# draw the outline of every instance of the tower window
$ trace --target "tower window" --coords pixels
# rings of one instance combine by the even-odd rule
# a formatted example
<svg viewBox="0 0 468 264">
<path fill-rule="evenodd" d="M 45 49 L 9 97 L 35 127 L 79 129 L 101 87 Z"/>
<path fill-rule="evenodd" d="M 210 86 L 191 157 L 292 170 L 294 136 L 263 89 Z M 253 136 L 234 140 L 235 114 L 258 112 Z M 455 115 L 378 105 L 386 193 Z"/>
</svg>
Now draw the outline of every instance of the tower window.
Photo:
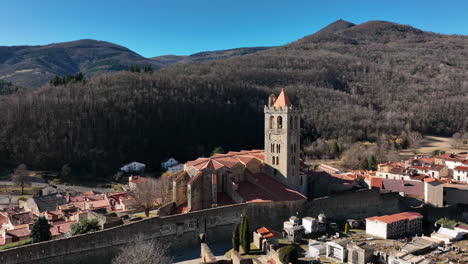
<svg viewBox="0 0 468 264">
<path fill-rule="evenodd" d="M 271 152 L 274 153 L 274 144 L 271 144 Z"/>
<path fill-rule="evenodd" d="M 282 118 L 283 117 L 279 116 L 277 118 L 277 127 L 278 129 L 282 129 Z"/>
<path fill-rule="evenodd" d="M 275 165 L 275 157 L 273 155 L 272 160 L 272 164 Z"/>
<path fill-rule="evenodd" d="M 290 117 L 290 129 L 293 129 L 294 127 L 293 117 Z"/>
<path fill-rule="evenodd" d="M 274 117 L 272 116 L 270 116 L 269 121 L 269 128 L 272 129 L 273 129 Z"/>
<path fill-rule="evenodd" d="M 280 144 L 275 145 L 277 146 L 276 150 L 277 148 L 277 153 L 280 153 Z"/>
</svg>

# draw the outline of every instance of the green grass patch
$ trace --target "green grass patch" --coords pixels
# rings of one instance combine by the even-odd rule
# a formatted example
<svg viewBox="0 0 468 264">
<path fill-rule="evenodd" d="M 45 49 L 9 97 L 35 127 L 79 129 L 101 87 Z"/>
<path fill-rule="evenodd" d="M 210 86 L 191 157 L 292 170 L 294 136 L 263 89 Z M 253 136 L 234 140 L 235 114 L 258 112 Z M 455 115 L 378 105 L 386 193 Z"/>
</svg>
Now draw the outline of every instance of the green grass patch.
<svg viewBox="0 0 468 264">
<path fill-rule="evenodd" d="M 240 252 L 239 252 L 243 258 L 252 259 L 257 258 L 264 253 L 253 244 L 255 243 L 251 243 L 250 248 L 250 250 L 248 254 L 244 254 L 242 247 L 240 247 Z M 227 252 L 226 252 L 224 256 L 229 259 L 231 259 L 231 254 L 233 249 L 231 249 Z"/>
<path fill-rule="evenodd" d="M 5 194 L 22 195 L 21 191 L 21 187 L 20 186 L 10 185 L 0 185 L 0 194 Z M 24 193 L 23 195 L 36 195 L 42 187 L 38 187 L 26 186 L 28 187 L 24 187 Z"/>
<path fill-rule="evenodd" d="M 1 246 L 0 245 L 0 250 L 4 250 L 16 247 L 25 245 L 33 243 L 31 238 L 29 238 L 21 241 L 11 243 Z"/>
<path fill-rule="evenodd" d="M 133 214 L 132 215 L 133 218 L 137 218 L 139 217 L 143 219 L 148 217 L 145 216 L 147 215 L 143 212 L 139 213 Z M 155 217 L 157 216 L 158 212 L 157 208 L 156 210 L 151 210 L 149 213 L 149 217 L 147 218 Z"/>
</svg>

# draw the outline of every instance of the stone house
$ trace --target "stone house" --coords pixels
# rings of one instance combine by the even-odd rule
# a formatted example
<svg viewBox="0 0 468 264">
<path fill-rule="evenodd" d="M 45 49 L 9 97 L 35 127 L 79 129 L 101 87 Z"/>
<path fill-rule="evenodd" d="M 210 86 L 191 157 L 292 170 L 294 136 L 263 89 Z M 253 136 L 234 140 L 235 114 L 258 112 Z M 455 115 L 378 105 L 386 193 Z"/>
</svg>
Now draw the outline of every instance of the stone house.
<svg viewBox="0 0 468 264">
<path fill-rule="evenodd" d="M 49 194 L 51 195 L 38 196 L 34 196 L 29 198 L 25 201 L 20 201 L 20 207 L 31 210 L 34 214 L 38 216 L 41 215 L 47 211 L 51 211 L 56 210 L 57 207 L 66 203 L 66 201 L 63 195 L 59 194 Z"/>
</svg>

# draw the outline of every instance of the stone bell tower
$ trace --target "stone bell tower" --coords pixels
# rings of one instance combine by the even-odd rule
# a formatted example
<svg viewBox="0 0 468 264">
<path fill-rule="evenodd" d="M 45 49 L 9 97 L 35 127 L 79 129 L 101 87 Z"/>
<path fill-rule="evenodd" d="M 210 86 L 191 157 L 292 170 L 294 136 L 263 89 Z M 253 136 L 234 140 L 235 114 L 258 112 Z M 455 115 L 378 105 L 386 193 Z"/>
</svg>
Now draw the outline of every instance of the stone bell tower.
<svg viewBox="0 0 468 264">
<path fill-rule="evenodd" d="M 292 105 L 283 88 L 278 97 L 272 93 L 268 100 L 268 105 L 264 107 L 265 121 L 265 130 L 264 134 L 265 146 L 265 172 L 269 175 L 275 178 L 296 190 L 303 184 L 299 175 L 300 165 L 299 161 L 300 145 L 300 110 Z"/>
</svg>

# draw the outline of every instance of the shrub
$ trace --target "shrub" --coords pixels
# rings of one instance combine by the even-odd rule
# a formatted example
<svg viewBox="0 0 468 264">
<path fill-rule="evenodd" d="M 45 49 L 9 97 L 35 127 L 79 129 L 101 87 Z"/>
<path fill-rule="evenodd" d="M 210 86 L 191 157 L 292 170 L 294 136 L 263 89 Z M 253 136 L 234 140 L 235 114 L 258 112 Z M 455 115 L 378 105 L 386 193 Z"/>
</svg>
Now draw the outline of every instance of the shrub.
<svg viewBox="0 0 468 264">
<path fill-rule="evenodd" d="M 91 232 L 99 231 L 101 228 L 97 219 L 93 218 L 94 219 L 85 219 L 81 220 L 77 223 L 71 225 L 71 229 L 70 234 L 72 235 L 83 234 Z"/>
<path fill-rule="evenodd" d="M 51 236 L 50 227 L 50 225 L 45 217 L 39 217 L 35 222 L 32 227 L 31 234 L 32 242 L 35 243 L 50 240 Z"/>
<path fill-rule="evenodd" d="M 292 263 L 297 263 L 297 251 L 295 247 L 290 245 L 291 246 L 286 246 L 280 249 L 278 255 L 281 262 L 281 263 L 285 264 Z"/>
</svg>

